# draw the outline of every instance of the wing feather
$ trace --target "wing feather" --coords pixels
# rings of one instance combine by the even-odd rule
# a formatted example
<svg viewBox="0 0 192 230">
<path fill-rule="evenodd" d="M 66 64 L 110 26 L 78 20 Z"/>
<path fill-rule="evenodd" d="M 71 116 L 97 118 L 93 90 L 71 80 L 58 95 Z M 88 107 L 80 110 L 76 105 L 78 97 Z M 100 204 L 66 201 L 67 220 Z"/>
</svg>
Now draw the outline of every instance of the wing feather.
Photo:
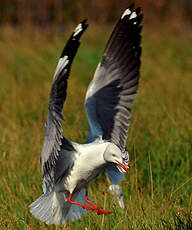
<svg viewBox="0 0 192 230">
<path fill-rule="evenodd" d="M 41 157 L 43 184 L 44 191 L 49 191 L 53 186 L 58 178 L 56 178 L 55 170 L 55 166 L 57 162 L 61 148 L 67 150 L 73 150 L 73 146 L 68 140 L 64 138 L 62 134 L 63 130 L 62 126 L 60 122 L 63 118 L 62 111 L 63 107 L 67 94 L 67 82 L 70 72 L 71 65 L 80 44 L 79 40 L 81 36 L 86 29 L 88 25 L 86 23 L 86 19 L 78 25 L 68 41 L 62 53 L 57 66 L 53 79 L 52 87 L 50 93 L 50 99 L 48 109 L 48 114 L 46 124 L 46 131 L 42 150 Z"/>
<path fill-rule="evenodd" d="M 89 86 L 87 91 L 85 104 L 89 125 L 89 133 L 87 139 L 88 142 L 97 138 L 100 136 L 105 140 L 109 140 L 116 144 L 123 151 L 125 151 L 126 142 L 131 119 L 131 108 L 137 93 L 140 72 L 141 40 L 141 35 L 142 25 L 141 27 L 142 16 L 140 8 L 134 9 L 133 3 L 124 13 L 116 25 L 107 44 L 104 54 L 97 68 L 93 79 Z M 91 112 L 95 116 L 90 116 Z M 95 130 L 100 130 L 96 134 Z"/>
</svg>

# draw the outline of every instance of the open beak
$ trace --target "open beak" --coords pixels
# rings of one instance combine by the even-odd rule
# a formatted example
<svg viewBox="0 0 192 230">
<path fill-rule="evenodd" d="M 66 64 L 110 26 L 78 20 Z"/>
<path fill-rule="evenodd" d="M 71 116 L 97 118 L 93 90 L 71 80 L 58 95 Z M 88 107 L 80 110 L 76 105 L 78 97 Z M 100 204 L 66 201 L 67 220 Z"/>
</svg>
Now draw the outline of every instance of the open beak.
<svg viewBox="0 0 192 230">
<path fill-rule="evenodd" d="M 120 167 L 122 167 L 128 174 L 128 168 L 124 165 L 126 164 L 120 163 L 117 159 L 116 161 Z"/>
</svg>

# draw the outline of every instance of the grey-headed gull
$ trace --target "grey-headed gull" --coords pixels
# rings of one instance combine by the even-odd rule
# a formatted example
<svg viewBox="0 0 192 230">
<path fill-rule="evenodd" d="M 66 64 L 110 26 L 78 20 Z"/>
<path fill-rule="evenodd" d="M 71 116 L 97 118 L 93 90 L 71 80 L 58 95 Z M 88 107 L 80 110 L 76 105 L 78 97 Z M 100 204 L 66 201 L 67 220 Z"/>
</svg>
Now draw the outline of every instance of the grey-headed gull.
<svg viewBox="0 0 192 230">
<path fill-rule="evenodd" d="M 79 39 L 88 26 L 85 20 L 80 23 L 73 32 L 64 49 L 59 60 L 53 80 L 50 96 L 46 126 L 46 131 L 41 156 L 43 195 L 30 205 L 30 211 L 35 217 L 48 224 L 58 224 L 73 221 L 79 219 L 90 210 L 95 211 L 99 214 L 111 214 L 111 211 L 104 210 L 93 203 L 88 194 L 88 187 L 100 174 L 104 169 L 108 174 L 109 178 L 114 185 L 118 185 L 123 178 L 124 173 L 128 171 L 129 154 L 126 148 L 126 144 L 131 118 L 131 108 L 137 93 L 140 70 L 141 44 L 142 16 L 140 8 L 135 8 L 133 3 L 125 11 L 117 23 L 108 42 L 102 58 L 98 65 L 92 81 L 89 86 L 86 94 L 85 105 L 89 126 L 89 132 L 87 136 L 87 140 L 85 144 L 79 144 L 68 140 L 62 134 L 63 129 L 60 122 L 63 118 L 62 111 L 67 92 L 67 83 L 70 71 L 71 65 L 80 44 Z M 110 187 L 116 194 L 116 186 Z"/>
</svg>

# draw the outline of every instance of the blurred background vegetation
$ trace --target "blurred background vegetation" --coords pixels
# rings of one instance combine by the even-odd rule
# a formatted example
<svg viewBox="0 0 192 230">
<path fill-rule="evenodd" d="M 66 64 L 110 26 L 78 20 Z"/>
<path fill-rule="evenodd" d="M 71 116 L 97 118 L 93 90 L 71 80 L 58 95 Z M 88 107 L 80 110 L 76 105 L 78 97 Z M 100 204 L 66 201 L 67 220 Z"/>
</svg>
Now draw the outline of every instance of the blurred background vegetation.
<svg viewBox="0 0 192 230">
<path fill-rule="evenodd" d="M 146 230 L 151 229 L 156 230 L 163 229 L 192 230 L 192 92 L 192 0 L 140 0 L 135 1 L 142 9 L 144 14 L 142 47 L 143 48 L 140 85 L 137 97 L 133 106 L 132 124 L 129 133 L 127 147 L 130 153 L 130 172 L 122 183 L 125 205 L 125 210 L 121 210 L 107 191 L 110 184 L 108 178 L 104 175 L 91 185 L 90 194 L 95 203 L 102 207 L 113 211 L 113 215 L 104 217 L 91 213 L 79 221 L 58 226 L 48 226 L 35 219 L 29 212 L 29 204 L 42 194 L 41 181 L 40 156 L 44 135 L 44 124 L 47 114 L 47 108 L 52 78 L 60 55 L 64 45 L 75 26 L 84 18 L 88 18 L 89 27 L 81 40 L 81 45 L 73 64 L 68 87 L 68 95 L 64 108 L 64 134 L 67 138 L 81 143 L 85 142 L 88 126 L 84 109 L 84 99 L 87 87 L 93 75 L 115 23 L 131 1 L 119 0 L 0 0 L 0 177 L 0 229 L 20 230 L 24 229 L 29 230 L 38 229 L 95 230 L 99 229 L 108 230 Z"/>
<path fill-rule="evenodd" d="M 33 25 L 43 29 L 49 29 L 53 26 L 54 27 L 64 26 L 71 22 L 75 22 L 76 23 L 83 18 L 87 18 L 91 21 L 97 23 L 113 23 L 118 18 L 122 11 L 124 9 L 129 5 L 130 1 L 126 0 L 88 0 L 78 0 L 80 1 L 72 0 L 35 0 L 31 1 L 23 0 L 0 0 L 0 25 L 4 25 L 7 24 L 22 27 L 20 26 Z M 190 23 L 192 19 L 192 0 L 137 0 L 135 2 L 141 7 L 145 13 L 145 21 L 149 24 L 159 21 L 161 22 L 167 20 L 177 23 L 180 19 L 186 23 Z"/>
</svg>

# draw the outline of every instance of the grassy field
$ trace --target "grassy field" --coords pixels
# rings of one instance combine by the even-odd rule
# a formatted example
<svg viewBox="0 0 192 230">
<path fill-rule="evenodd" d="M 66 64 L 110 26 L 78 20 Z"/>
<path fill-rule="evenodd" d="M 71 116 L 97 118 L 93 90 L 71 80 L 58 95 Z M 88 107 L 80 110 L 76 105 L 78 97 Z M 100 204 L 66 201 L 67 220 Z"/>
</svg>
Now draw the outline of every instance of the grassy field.
<svg viewBox="0 0 192 230">
<path fill-rule="evenodd" d="M 41 181 L 40 160 L 39 162 L 44 133 L 44 122 L 46 118 L 49 92 L 56 63 L 70 31 L 64 37 L 43 35 L 31 30 L 19 33 L 7 28 L 0 32 L 0 144 L 0 229 L 28 230 L 37 229 L 75 229 L 91 230 L 96 229 L 112 230 L 143 229 L 192 229 L 192 67 L 191 63 L 192 53 L 192 40 L 185 35 L 172 34 L 163 29 L 143 31 L 143 51 L 141 76 L 139 92 L 133 107 L 133 117 L 127 145 L 130 155 L 130 172 L 122 183 L 126 208 L 123 212 L 113 201 L 107 190 L 110 183 L 107 177 L 103 175 L 91 186 L 90 193 L 93 200 L 100 206 L 113 211 L 113 216 L 98 216 L 94 213 L 90 213 L 79 221 L 57 226 L 48 226 L 35 219 L 29 212 L 29 204 L 42 194 Z M 88 126 L 84 110 L 84 99 L 87 87 L 102 53 L 111 28 L 97 28 L 92 24 L 82 39 L 82 43 L 72 69 L 68 90 L 68 97 L 64 109 L 64 134 L 67 138 L 84 143 Z"/>
</svg>

